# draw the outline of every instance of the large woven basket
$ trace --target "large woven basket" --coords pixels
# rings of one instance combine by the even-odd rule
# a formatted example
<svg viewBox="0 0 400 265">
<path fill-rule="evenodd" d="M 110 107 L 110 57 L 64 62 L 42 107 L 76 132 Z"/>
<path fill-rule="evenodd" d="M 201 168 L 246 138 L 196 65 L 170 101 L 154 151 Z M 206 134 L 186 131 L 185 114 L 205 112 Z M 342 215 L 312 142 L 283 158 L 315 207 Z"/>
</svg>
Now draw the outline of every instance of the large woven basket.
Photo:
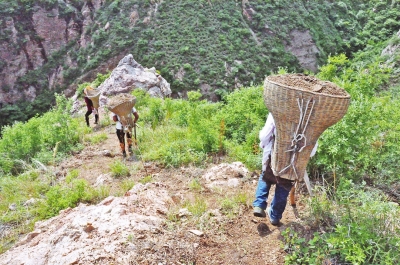
<svg viewBox="0 0 400 265">
<path fill-rule="evenodd" d="M 271 167 L 275 175 L 292 180 L 302 180 L 312 151 L 319 137 L 326 129 L 339 121 L 346 114 L 350 101 L 350 95 L 344 90 L 333 83 L 319 80 L 317 78 L 300 74 L 287 74 L 266 77 L 264 84 L 264 101 L 266 106 L 273 116 L 275 121 L 276 129 L 275 141 L 271 157 Z"/>
<path fill-rule="evenodd" d="M 87 96 L 88 98 L 92 100 L 93 106 L 94 108 L 98 109 L 99 107 L 99 97 L 101 93 L 100 91 L 92 89 L 88 89 L 86 90 Z"/>
<path fill-rule="evenodd" d="M 131 113 L 132 113 L 132 109 L 134 106 L 136 102 L 136 98 L 132 95 L 128 94 L 118 94 L 118 95 L 111 99 L 108 103 L 108 109 L 120 117 L 121 124 L 123 125 L 125 130 L 126 129 L 131 130 L 131 129 L 134 125 Z"/>
</svg>

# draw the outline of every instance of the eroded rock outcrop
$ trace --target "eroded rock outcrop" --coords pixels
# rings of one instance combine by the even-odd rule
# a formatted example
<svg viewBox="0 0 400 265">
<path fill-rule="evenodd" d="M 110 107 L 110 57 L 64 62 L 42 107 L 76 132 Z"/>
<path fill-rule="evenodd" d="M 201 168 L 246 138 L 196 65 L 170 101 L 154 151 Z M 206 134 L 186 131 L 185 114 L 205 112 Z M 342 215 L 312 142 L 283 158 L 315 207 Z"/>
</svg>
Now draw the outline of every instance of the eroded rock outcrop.
<svg viewBox="0 0 400 265">
<path fill-rule="evenodd" d="M 0 103 L 12 103 L 24 98 L 30 101 L 34 100 L 36 96 L 43 87 L 32 85 L 21 87 L 18 90 L 14 88 L 19 77 L 23 77 L 28 71 L 37 69 L 43 66 L 48 60 L 53 53 L 58 51 L 70 41 L 77 41 L 82 48 L 92 41 L 90 35 L 86 29 L 93 23 L 92 19 L 93 13 L 100 9 L 104 1 L 98 0 L 86 1 L 81 10 L 77 7 L 72 5 L 69 1 L 58 1 L 58 5 L 52 9 L 48 9 L 43 6 L 38 5 L 32 6 L 32 12 L 25 10 L 26 13 L 22 13 L 18 14 L 13 17 L 2 18 L 3 24 L 2 32 L 7 32 L 9 36 L 6 41 L 0 42 Z M 52 89 L 58 84 L 63 83 L 62 74 L 64 70 L 61 64 L 65 63 L 69 67 L 76 67 L 76 62 L 72 60 L 68 54 L 66 58 L 49 73 L 49 85 L 48 89 Z M 60 7 L 70 10 L 70 15 L 61 14 Z"/>
<path fill-rule="evenodd" d="M 215 187 L 237 187 L 241 185 L 242 181 L 250 176 L 250 173 L 243 163 L 239 162 L 234 162 L 230 164 L 226 163 L 220 164 L 213 167 L 208 170 L 202 177 L 206 182 L 206 186 L 210 188 Z"/>
<path fill-rule="evenodd" d="M 135 89 L 142 89 L 149 93 L 151 96 L 163 98 L 169 96 L 171 93 L 170 85 L 161 75 L 157 73 L 154 67 L 149 69 L 144 67 L 133 59 L 133 55 L 130 54 L 122 58 L 115 69 L 111 73 L 110 77 L 105 80 L 97 89 L 97 90 L 101 92 L 100 99 L 100 107 L 107 106 L 108 98 L 121 93 L 129 93 Z M 78 111 L 83 105 L 82 100 L 78 99 L 76 94 L 74 97 L 74 103 L 72 111 L 74 113 Z"/>
<path fill-rule="evenodd" d="M 391 62 L 395 59 L 394 56 L 400 52 L 400 43 L 396 42 L 390 44 L 382 51 L 381 55 L 383 56 L 387 56 L 388 58 L 387 62 Z M 398 31 L 396 35 L 399 40 L 400 38 L 400 31 Z"/>
<path fill-rule="evenodd" d="M 150 95 L 163 98 L 171 94 L 170 84 L 159 74 L 156 71 L 154 67 L 149 69 L 144 67 L 135 61 L 132 54 L 129 54 L 122 59 L 118 64 L 118 65 L 112 72 L 109 78 L 104 81 L 98 88 L 105 96 L 110 96 L 122 93 L 127 93 L 137 88 L 147 91 Z"/>
<path fill-rule="evenodd" d="M 309 31 L 309 30 L 302 31 L 300 30 L 292 30 L 290 33 L 291 42 L 284 46 L 286 50 L 296 56 L 301 66 L 311 71 L 316 72 L 318 69 L 317 58 L 319 51 Z"/>
<path fill-rule="evenodd" d="M 97 205 L 88 205 L 80 204 L 77 208 L 64 210 L 57 216 L 45 221 L 36 223 L 34 231 L 30 233 L 14 247 L 0 256 L 0 265 L 6 265 L 69 264 L 111 264 L 103 261 L 113 261 L 119 264 L 128 264 L 134 257 L 143 246 L 143 242 L 138 242 L 144 232 L 153 232 L 159 230 L 165 219 L 164 213 L 168 212 L 168 205 L 173 202 L 166 189 L 161 184 L 153 183 L 144 185 L 140 184 L 136 185 L 122 197 L 108 197 Z"/>
</svg>

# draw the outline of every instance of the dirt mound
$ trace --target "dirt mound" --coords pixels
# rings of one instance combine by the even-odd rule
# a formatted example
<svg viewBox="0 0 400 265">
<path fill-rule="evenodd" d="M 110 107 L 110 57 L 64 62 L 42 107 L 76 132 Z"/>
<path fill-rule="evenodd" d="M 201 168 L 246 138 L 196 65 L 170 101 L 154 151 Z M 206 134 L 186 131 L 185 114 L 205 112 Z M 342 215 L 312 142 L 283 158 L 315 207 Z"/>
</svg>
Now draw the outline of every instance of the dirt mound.
<svg viewBox="0 0 400 265">
<path fill-rule="evenodd" d="M 278 84 L 284 85 L 289 87 L 298 88 L 304 90 L 310 91 L 311 92 L 331 95 L 340 96 L 346 96 L 349 94 L 345 90 L 333 83 L 328 81 L 322 81 L 315 77 L 302 74 L 286 74 L 282 75 L 269 76 L 267 79 Z"/>
</svg>

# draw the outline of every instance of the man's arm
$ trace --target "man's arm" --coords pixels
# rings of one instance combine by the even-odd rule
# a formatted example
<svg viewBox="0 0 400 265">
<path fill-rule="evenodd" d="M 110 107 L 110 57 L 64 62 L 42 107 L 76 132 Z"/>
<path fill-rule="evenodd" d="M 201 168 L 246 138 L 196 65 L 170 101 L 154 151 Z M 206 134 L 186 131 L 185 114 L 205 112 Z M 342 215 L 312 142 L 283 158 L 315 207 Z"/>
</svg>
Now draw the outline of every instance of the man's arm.
<svg viewBox="0 0 400 265">
<path fill-rule="evenodd" d="M 133 113 L 134 117 L 134 123 L 136 123 L 139 118 L 139 116 L 137 112 L 135 112 Z"/>
<path fill-rule="evenodd" d="M 139 116 L 137 112 L 136 108 L 133 107 L 132 109 L 132 113 L 134 116 L 134 123 L 136 123 L 139 118 Z"/>
</svg>

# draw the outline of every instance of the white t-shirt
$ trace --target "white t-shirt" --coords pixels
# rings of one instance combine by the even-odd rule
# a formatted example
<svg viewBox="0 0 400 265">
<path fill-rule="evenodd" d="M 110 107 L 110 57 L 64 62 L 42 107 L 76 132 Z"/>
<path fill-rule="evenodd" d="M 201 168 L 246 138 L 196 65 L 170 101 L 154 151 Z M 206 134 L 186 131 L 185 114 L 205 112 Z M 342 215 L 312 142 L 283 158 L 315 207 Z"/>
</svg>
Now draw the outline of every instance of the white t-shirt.
<svg viewBox="0 0 400 265">
<path fill-rule="evenodd" d="M 262 166 L 262 170 L 265 171 L 266 169 L 266 163 L 268 159 L 271 154 L 274 143 L 274 135 L 276 135 L 276 128 L 275 123 L 273 117 L 271 113 L 269 113 L 265 124 L 259 134 L 260 143 L 259 145 L 263 150 Z M 312 158 L 315 154 L 318 146 L 318 142 L 317 141 L 310 155 Z"/>
<path fill-rule="evenodd" d="M 116 129 L 121 130 L 123 129 L 123 127 L 120 121 L 120 117 L 117 115 L 118 121 L 116 123 Z M 137 111 L 133 106 L 132 111 L 132 113 L 136 113 Z M 112 113 L 113 116 L 116 115 L 116 114 Z"/>
</svg>

